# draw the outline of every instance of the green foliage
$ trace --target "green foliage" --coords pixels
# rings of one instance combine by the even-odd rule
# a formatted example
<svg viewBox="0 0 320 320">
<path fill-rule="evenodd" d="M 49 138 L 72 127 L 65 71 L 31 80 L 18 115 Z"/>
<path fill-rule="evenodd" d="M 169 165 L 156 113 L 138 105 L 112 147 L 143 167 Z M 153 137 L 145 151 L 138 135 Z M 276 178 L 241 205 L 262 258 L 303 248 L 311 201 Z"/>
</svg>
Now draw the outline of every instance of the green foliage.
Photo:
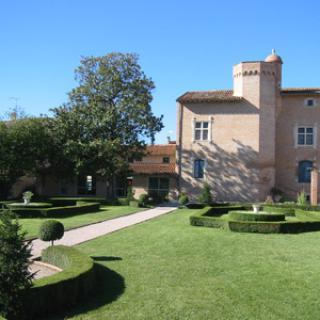
<svg viewBox="0 0 320 320">
<path fill-rule="evenodd" d="M 238 221 L 230 220 L 230 216 L 234 211 L 230 210 L 235 210 L 244 209 L 244 207 L 230 206 L 224 207 L 207 207 L 197 211 L 197 212 L 190 217 L 190 224 L 194 226 L 200 226 L 218 228 L 222 228 L 233 231 L 240 232 L 265 233 L 299 233 L 313 231 L 320 231 L 320 212 L 315 212 L 305 211 L 297 209 L 295 214 L 301 219 L 294 221 Z M 228 215 L 224 214 L 226 211 L 230 211 Z"/>
<path fill-rule="evenodd" d="M 40 316 L 47 318 L 51 314 L 57 313 L 67 309 L 90 296 L 93 290 L 96 285 L 95 281 L 94 266 L 93 260 L 89 257 L 84 255 L 74 248 L 59 245 L 47 248 L 42 253 L 42 261 L 49 263 L 63 269 L 63 271 L 48 277 L 40 279 L 35 281 L 33 286 L 29 292 L 25 295 L 24 300 L 25 311 L 29 318 L 33 319 Z"/>
<path fill-rule="evenodd" d="M 23 241 L 25 234 L 20 231 L 21 228 L 13 213 L 7 210 L 0 214 L 0 314 L 8 319 L 23 319 L 22 305 L 21 301 L 23 291 L 29 289 L 31 285 L 32 276 L 28 270 L 29 261 L 28 260 L 31 256 L 30 251 L 31 251 L 29 243 Z"/>
<path fill-rule="evenodd" d="M 209 205 L 213 203 L 212 199 L 211 190 L 209 184 L 205 183 L 201 193 L 198 199 L 200 203 L 204 204 Z"/>
<path fill-rule="evenodd" d="M 129 187 L 128 185 L 127 192 L 127 198 L 129 202 L 133 200 L 134 200 L 134 193 L 135 193 L 131 185 Z"/>
<path fill-rule="evenodd" d="M 142 194 L 139 196 L 138 205 L 139 203 L 139 207 L 147 207 L 149 203 L 149 195 L 147 194 Z"/>
<path fill-rule="evenodd" d="M 64 226 L 61 222 L 54 220 L 47 220 L 40 226 L 39 233 L 39 238 L 44 241 L 51 241 L 52 245 L 53 245 L 54 240 L 58 240 L 62 238 L 64 234 Z"/>
<path fill-rule="evenodd" d="M 179 203 L 181 206 L 185 206 L 189 201 L 188 195 L 184 193 L 181 193 L 179 197 Z"/>
<path fill-rule="evenodd" d="M 230 211 L 228 215 L 230 219 L 230 220 L 239 221 L 285 221 L 285 215 L 281 213 L 263 213 L 265 212 L 254 213 L 246 211 L 241 211 L 233 210 L 235 211 Z"/>
<path fill-rule="evenodd" d="M 67 206 L 62 207 L 44 208 L 12 208 L 11 210 L 17 214 L 20 218 L 31 217 L 64 217 L 89 213 L 99 211 L 100 205 L 99 203 L 93 203 L 95 202 L 87 203 L 86 202 L 80 203 L 80 201 L 77 205 Z"/>
<path fill-rule="evenodd" d="M 307 197 L 305 192 L 304 190 L 302 191 L 299 193 L 298 192 L 297 199 L 297 204 L 300 205 L 306 205 L 308 204 L 307 199 Z"/>
<path fill-rule="evenodd" d="M 145 152 L 145 137 L 154 140 L 154 135 L 163 128 L 162 117 L 158 118 L 151 111 L 152 92 L 154 85 L 153 81 L 145 75 L 138 63 L 138 57 L 133 54 L 111 53 L 100 57 L 86 57 L 81 60 L 81 64 L 76 70 L 76 75 L 79 85 L 70 92 L 68 103 L 58 108 L 53 109 L 54 117 L 53 131 L 64 147 L 63 153 L 74 164 L 74 173 L 88 172 L 107 178 L 111 189 L 110 196 L 115 196 L 114 179 L 115 175 L 124 175 L 129 169 L 128 159 L 140 158 Z"/>
<path fill-rule="evenodd" d="M 263 211 L 268 212 L 278 213 L 282 213 L 286 216 L 294 216 L 295 214 L 295 209 L 293 208 L 283 208 L 270 205 L 268 206 L 263 205 Z"/>
<path fill-rule="evenodd" d="M 1 149 L 0 166 L 1 170 L 0 181 L 0 198 L 6 198 L 13 183 L 20 177 L 24 175 L 41 175 L 50 172 L 51 169 L 54 169 L 56 177 L 64 166 L 68 163 L 68 159 L 61 159 L 63 153 L 58 150 L 64 146 L 56 144 L 49 125 L 52 120 L 48 118 L 42 118 L 25 118 L 11 121 L 8 123 L 4 122 L 0 122 L 0 133 Z"/>
</svg>

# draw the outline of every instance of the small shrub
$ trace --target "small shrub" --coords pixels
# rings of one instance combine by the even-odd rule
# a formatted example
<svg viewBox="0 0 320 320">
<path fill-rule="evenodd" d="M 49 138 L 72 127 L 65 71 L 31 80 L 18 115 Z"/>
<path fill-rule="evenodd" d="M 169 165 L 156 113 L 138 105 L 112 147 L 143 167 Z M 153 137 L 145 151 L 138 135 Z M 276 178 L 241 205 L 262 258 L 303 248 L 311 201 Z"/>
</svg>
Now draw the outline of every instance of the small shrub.
<svg viewBox="0 0 320 320">
<path fill-rule="evenodd" d="M 206 183 L 205 183 L 202 191 L 198 199 L 200 203 L 204 204 L 209 205 L 213 202 L 212 199 L 211 191 L 210 186 Z"/>
<path fill-rule="evenodd" d="M 298 192 L 297 199 L 297 204 L 300 205 L 306 205 L 308 204 L 307 199 L 307 197 L 305 192 L 304 190 L 302 191 L 299 193 Z"/>
<path fill-rule="evenodd" d="M 149 198 L 148 194 L 142 194 L 139 196 L 138 205 L 139 203 L 139 207 L 145 207 L 147 206 L 149 202 Z"/>
<path fill-rule="evenodd" d="M 54 220 L 46 220 L 40 227 L 39 234 L 39 238 L 44 241 L 51 241 L 52 246 L 54 242 L 54 241 L 62 238 L 64 234 L 64 226 L 61 222 Z"/>
<path fill-rule="evenodd" d="M 182 193 L 181 193 L 179 197 L 179 203 L 181 206 L 185 206 L 189 201 L 189 199 L 187 195 L 188 194 Z"/>
<path fill-rule="evenodd" d="M 31 275 L 28 269 L 29 263 L 29 259 L 31 255 L 30 243 L 24 241 L 25 234 L 20 231 L 21 228 L 13 213 L 5 209 L 0 215 L 0 313 L 7 319 L 23 319 L 23 307 L 22 300 L 24 292 L 30 288 L 33 275 Z"/>
<path fill-rule="evenodd" d="M 134 193 L 135 193 L 132 187 L 133 186 L 128 186 L 127 191 L 127 197 L 129 203 L 131 201 L 134 200 Z"/>
</svg>

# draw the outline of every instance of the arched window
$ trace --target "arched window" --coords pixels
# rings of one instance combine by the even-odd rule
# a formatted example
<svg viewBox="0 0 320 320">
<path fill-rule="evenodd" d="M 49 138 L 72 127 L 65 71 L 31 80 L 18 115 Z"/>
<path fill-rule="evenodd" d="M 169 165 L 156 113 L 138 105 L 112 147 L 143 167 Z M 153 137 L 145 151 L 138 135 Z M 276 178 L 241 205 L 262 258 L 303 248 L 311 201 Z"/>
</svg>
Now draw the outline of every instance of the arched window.
<svg viewBox="0 0 320 320">
<path fill-rule="evenodd" d="M 299 162 L 298 173 L 298 182 L 301 183 L 310 183 L 311 179 L 311 172 L 313 165 L 312 161 L 306 160 L 304 160 Z"/>
<path fill-rule="evenodd" d="M 201 159 L 198 159 L 194 160 L 194 178 L 203 178 L 204 176 L 204 169 L 205 161 Z"/>
</svg>

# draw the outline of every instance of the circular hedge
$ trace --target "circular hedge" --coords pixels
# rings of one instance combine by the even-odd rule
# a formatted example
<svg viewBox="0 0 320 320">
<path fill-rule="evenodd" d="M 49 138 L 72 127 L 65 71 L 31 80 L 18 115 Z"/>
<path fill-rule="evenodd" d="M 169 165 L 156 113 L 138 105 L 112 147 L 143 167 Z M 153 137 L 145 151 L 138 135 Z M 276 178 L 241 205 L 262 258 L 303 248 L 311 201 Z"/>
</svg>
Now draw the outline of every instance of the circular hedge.
<svg viewBox="0 0 320 320">
<path fill-rule="evenodd" d="M 264 222 L 273 221 L 285 221 L 285 214 L 281 213 L 270 213 L 264 212 L 254 213 L 250 211 L 229 211 L 228 214 L 230 220 L 237 221 L 260 221 Z"/>
<path fill-rule="evenodd" d="M 61 222 L 54 220 L 47 220 L 40 226 L 39 233 L 39 238 L 44 241 L 52 241 L 52 245 L 54 240 L 58 240 L 62 238 L 64 234 L 64 226 Z"/>
<path fill-rule="evenodd" d="M 44 208 L 48 208 L 52 207 L 52 205 L 51 203 L 39 202 L 33 202 L 28 204 L 20 203 L 11 203 L 6 205 L 10 208 L 18 208 L 16 209 L 23 208 L 23 209 L 30 208 L 40 208 L 38 209 Z"/>
</svg>

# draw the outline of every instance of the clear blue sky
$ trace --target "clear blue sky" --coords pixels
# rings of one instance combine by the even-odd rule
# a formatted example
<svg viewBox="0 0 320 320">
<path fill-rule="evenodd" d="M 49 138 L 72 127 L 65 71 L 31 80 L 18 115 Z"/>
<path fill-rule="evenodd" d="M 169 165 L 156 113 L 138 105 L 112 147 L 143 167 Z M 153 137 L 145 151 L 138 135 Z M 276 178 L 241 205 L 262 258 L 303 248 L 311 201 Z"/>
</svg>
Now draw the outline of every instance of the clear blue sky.
<svg viewBox="0 0 320 320">
<path fill-rule="evenodd" d="M 173 131 L 175 137 L 176 119 L 176 98 L 186 91 L 232 88 L 232 65 L 244 60 L 257 60 L 264 59 L 274 47 L 284 60 L 284 86 L 320 86 L 320 21 L 319 17 L 320 7 L 319 1 L 277 1 L 273 0 L 263 1 L 204 1 L 170 0 L 156 1 L 60 0 L 12 0 L 0 2 L 0 40 L 1 44 L 0 57 L 0 114 L 12 107 L 15 102 L 9 97 L 20 97 L 18 103 L 27 113 L 35 115 L 48 112 L 50 108 L 58 106 L 67 100 L 66 94 L 76 84 L 74 80 L 74 69 L 79 64 L 80 56 L 101 55 L 114 51 L 127 52 L 137 52 L 140 56 L 140 63 L 148 76 L 152 77 L 156 85 L 152 106 L 155 114 L 164 114 L 165 129 L 157 136 L 157 142 L 165 142 L 169 131 Z"/>
</svg>

